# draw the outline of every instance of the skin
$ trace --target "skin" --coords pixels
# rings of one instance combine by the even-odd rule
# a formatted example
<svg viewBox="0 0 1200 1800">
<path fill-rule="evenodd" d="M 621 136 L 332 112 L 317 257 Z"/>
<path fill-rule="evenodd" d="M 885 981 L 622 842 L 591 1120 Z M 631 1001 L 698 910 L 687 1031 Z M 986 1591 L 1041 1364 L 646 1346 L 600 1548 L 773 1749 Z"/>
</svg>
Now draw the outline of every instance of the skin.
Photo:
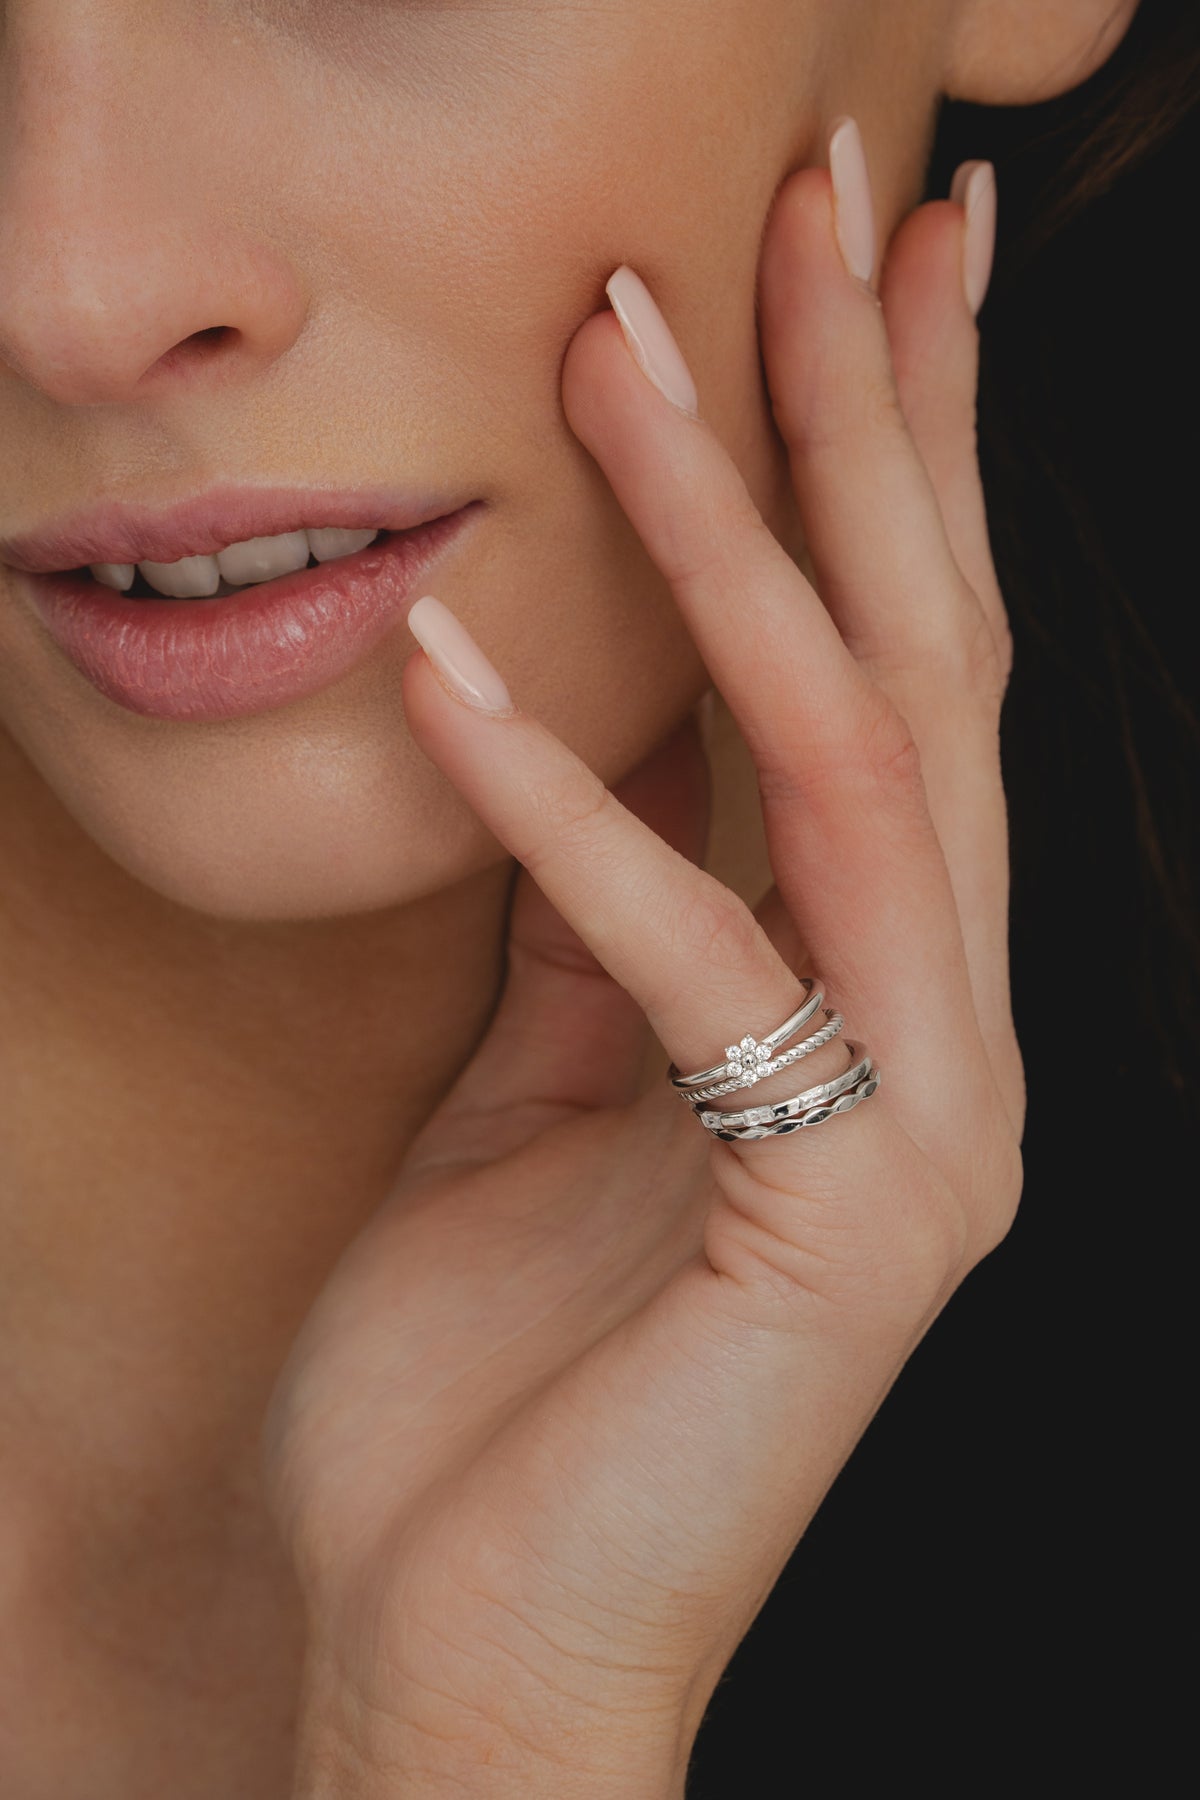
<svg viewBox="0 0 1200 1800">
<path fill-rule="evenodd" d="M 843 534 L 820 566 L 813 523 L 839 513 L 790 454 L 779 406 L 822 428 L 895 377 L 964 582 L 1003 646 L 969 440 L 975 328 L 955 291 L 962 213 L 942 206 L 900 259 L 886 310 L 820 359 L 820 309 L 760 340 L 754 302 L 766 254 L 845 308 L 828 232 L 775 204 L 793 171 L 820 172 L 830 121 L 851 112 L 866 139 L 881 246 L 916 200 L 938 96 L 1027 101 L 1082 80 L 1117 41 L 1133 8 L 988 0 L 825 6 L 782 1 L 674 6 L 180 7 L 28 0 L 7 7 L 0 64 L 0 530 L 21 531 L 105 491 L 166 500 L 217 480 L 430 483 L 487 500 L 491 515 L 430 585 L 474 634 L 543 736 L 527 751 L 528 792 L 589 769 L 693 864 L 704 856 L 707 778 L 683 720 L 713 675 L 731 707 L 717 735 L 717 871 L 747 902 L 785 875 L 777 848 L 729 829 L 746 778 L 785 761 L 778 719 L 750 717 L 718 621 L 730 608 L 680 604 L 646 507 L 673 430 L 607 314 L 603 283 L 622 261 L 638 270 L 668 318 L 700 392 L 708 486 L 733 567 L 753 564 L 743 493 L 785 556 L 813 574 L 868 677 L 910 721 L 929 713 L 913 642 L 854 611 L 895 546 Z M 8 1784 L 17 1795 L 114 1794 L 285 1794 L 297 1731 L 309 1793 L 343 1762 L 361 1790 L 431 1737 L 423 1668 L 385 1698 L 363 1658 L 364 1569 L 393 1593 L 423 1568 L 419 1522 L 456 1430 L 432 1402 L 438 1374 L 406 1348 L 379 1417 L 412 1426 L 405 1466 L 362 1462 L 381 1418 L 365 1414 L 359 1443 L 334 1442 L 313 1394 L 343 1399 L 368 1348 L 340 1326 L 383 1239 L 396 1284 L 372 1295 L 379 1318 L 466 1319 L 537 1314 L 558 1304 L 479 1224 L 521 1208 L 536 1244 L 566 1244 L 569 1305 L 517 1366 L 466 1331 L 445 1341 L 449 1370 L 471 1370 L 465 1435 L 504 1414 L 525 1384 L 648 1305 L 694 1255 L 710 1202 L 703 1135 L 689 1120 L 651 1230 L 636 1179 L 645 1144 L 604 1109 L 490 1189 L 436 1175 L 436 1159 L 468 1136 L 416 1138 L 489 1028 L 502 978 L 514 846 L 534 843 L 468 721 L 404 631 L 326 694 L 228 727 L 148 722 L 103 701 L 43 640 L 0 569 L 0 1094 L 1 1340 L 8 1381 L 0 1415 Z M 992 1180 L 949 1209 L 955 1251 L 915 1230 L 915 1312 L 870 1295 L 846 1398 L 813 1397 L 817 1455 L 786 1476 L 811 1509 L 944 1292 L 1004 1228 L 1021 1100 L 1003 960 L 1003 803 L 987 756 L 1002 679 L 968 718 L 917 736 L 931 817 L 951 878 L 932 910 L 944 945 L 961 943 L 956 1042 L 977 1034 L 975 1124 L 986 1126 Z M 615 1687 L 601 1709 L 657 1794 L 669 1792 L 706 1694 L 790 1545 L 773 1521 L 761 1564 L 739 1565 L 675 1635 L 648 1621 L 661 1730 L 644 1733 Z M 661 1042 L 695 1068 L 714 1056 L 712 1023 L 655 1010 L 643 968 L 623 963 L 622 1004 L 596 1022 L 620 1086 L 607 1108 L 653 1090 L 660 1121 Z M 832 995 L 886 1060 L 881 971 L 837 954 L 847 926 L 812 934 L 793 893 L 759 918 L 772 952 L 803 973 L 811 939 Z M 573 1641 L 517 1707 L 526 1730 L 551 1693 L 584 1775 L 595 1758 L 583 1712 L 564 1717 L 583 1656 Z M 814 1138 L 836 1174 L 857 1144 L 869 1164 L 889 1115 L 881 1096 Z M 328 1473 L 369 1499 L 353 1568 L 331 1553 Z M 870 884 L 860 831 L 829 840 L 850 921 Z M 505 1744 L 518 1792 L 566 1792 L 538 1743 L 525 1767 Z M 504 1657 L 462 1716 L 492 1720 L 514 1677 Z M 939 524 L 914 507 L 914 571 L 939 569 Z M 607 1211 L 578 1179 L 604 1149 L 614 1156 Z M 580 903 L 547 850 L 542 877 L 564 920 Z M 560 914 L 529 898 L 530 941 L 543 947 Z M 361 1731 L 364 1698 L 390 1720 L 381 1746 Z M 477 1153 L 501 1172 L 514 1147 L 483 1134 Z M 597 886 L 596 850 L 579 844 L 584 885 Z M 187 340 L 222 324 L 236 341 Z M 781 1075 L 754 1102 L 795 1090 Z"/>
</svg>

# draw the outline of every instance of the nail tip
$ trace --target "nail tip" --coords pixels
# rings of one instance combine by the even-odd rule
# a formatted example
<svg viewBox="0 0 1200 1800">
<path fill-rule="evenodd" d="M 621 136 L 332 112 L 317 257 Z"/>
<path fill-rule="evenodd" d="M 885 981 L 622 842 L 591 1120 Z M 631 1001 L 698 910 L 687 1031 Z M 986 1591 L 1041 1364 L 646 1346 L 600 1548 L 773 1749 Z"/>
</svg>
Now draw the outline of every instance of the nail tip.
<svg viewBox="0 0 1200 1800">
<path fill-rule="evenodd" d="M 961 166 L 954 179 L 960 191 L 954 196 L 964 211 L 963 276 L 966 299 L 973 317 L 978 317 L 989 287 L 994 261 L 997 209 L 997 190 L 994 166 L 990 161 L 980 159 Z"/>
<path fill-rule="evenodd" d="M 626 264 L 609 278 L 606 288 L 630 353 L 644 375 L 676 409 L 693 418 L 699 418 L 699 403 L 694 379 L 676 340 L 647 284 Z M 614 292 L 613 285 L 623 268 L 627 273 L 626 293 Z"/>
<path fill-rule="evenodd" d="M 877 233 L 869 171 L 861 131 L 852 115 L 842 115 L 833 124 L 828 141 L 830 173 L 833 187 L 835 233 L 848 271 L 856 279 L 869 286 L 874 275 L 878 257 Z M 845 142 L 846 152 L 840 151 L 839 140 Z"/>
<path fill-rule="evenodd" d="M 427 614 L 428 610 L 427 602 L 432 602 L 435 607 L 440 607 L 441 603 L 432 595 L 422 595 L 407 608 L 406 619 L 410 629 L 416 634 L 416 627 L 414 623 L 414 615 L 418 613 L 418 609 L 424 607 Z"/>
<path fill-rule="evenodd" d="M 610 275 L 605 285 L 606 294 L 615 308 L 619 306 L 621 289 L 631 287 L 640 290 L 645 288 L 645 284 L 637 273 L 630 265 L 620 264 Z"/>
</svg>

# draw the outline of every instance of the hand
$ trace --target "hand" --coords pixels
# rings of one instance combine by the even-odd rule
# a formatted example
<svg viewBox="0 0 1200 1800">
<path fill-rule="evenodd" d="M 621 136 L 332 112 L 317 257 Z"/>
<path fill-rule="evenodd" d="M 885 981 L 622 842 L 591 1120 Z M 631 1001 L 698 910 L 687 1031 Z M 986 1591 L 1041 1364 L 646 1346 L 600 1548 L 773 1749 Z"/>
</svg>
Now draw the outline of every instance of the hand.
<svg viewBox="0 0 1200 1800">
<path fill-rule="evenodd" d="M 972 434 L 978 336 L 961 280 L 963 212 L 939 201 L 911 213 L 891 241 L 880 300 L 840 260 L 827 170 L 793 174 L 774 205 L 760 265 L 762 345 L 775 418 L 787 449 L 816 588 L 763 523 L 733 462 L 707 424 L 672 405 L 638 367 L 612 311 L 588 319 L 569 348 L 562 381 L 566 412 L 658 565 L 755 759 L 774 886 L 753 911 L 702 868 L 706 764 L 689 723 L 613 793 L 541 724 L 515 708 L 490 713 L 456 698 L 425 654 L 413 654 L 403 681 L 414 737 L 517 860 L 508 979 L 491 1032 L 415 1143 L 393 1192 L 341 1261 L 296 1342 L 273 1401 L 265 1442 L 270 1491 L 310 1609 L 297 1794 L 658 1799 L 681 1794 L 688 1753 L 712 1689 L 819 1502 L 913 1347 L 963 1275 L 1007 1230 L 1019 1193 L 1023 1094 L 1006 965 L 1007 852 L 997 728 L 1008 665 L 1006 621 L 989 554 Z M 722 1107 L 764 1105 L 843 1071 L 848 1037 L 877 1056 L 885 1083 L 851 1113 L 785 1136 L 732 1144 L 709 1135 L 664 1080 L 638 1093 L 646 1023 L 684 1072 L 713 1064 L 734 1035 L 770 1032 L 803 1000 L 809 972 L 848 1021 L 846 1035 Z"/>
</svg>

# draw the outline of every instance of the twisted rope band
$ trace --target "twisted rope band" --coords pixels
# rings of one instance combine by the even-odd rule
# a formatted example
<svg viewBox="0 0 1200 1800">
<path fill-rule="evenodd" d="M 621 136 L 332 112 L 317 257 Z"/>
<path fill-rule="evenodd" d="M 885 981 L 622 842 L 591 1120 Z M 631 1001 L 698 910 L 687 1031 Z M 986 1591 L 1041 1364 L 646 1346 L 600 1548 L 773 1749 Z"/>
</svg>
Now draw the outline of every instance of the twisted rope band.
<svg viewBox="0 0 1200 1800">
<path fill-rule="evenodd" d="M 751 1086 L 770 1072 L 762 1066 L 773 1059 L 774 1051 L 818 1012 L 825 997 L 821 990 L 813 991 L 816 985 L 813 978 L 799 978 L 810 996 L 785 1022 L 760 1042 L 748 1035 L 726 1049 L 727 1061 L 690 1075 L 683 1075 L 673 1061 L 666 1072 L 673 1086 L 683 1092 L 704 1088 L 729 1076 L 732 1086 Z"/>
<path fill-rule="evenodd" d="M 739 1074 L 714 1086 L 694 1091 L 680 1089 L 681 1097 L 694 1106 L 709 1100 L 721 1097 L 739 1088 L 750 1086 L 772 1074 L 785 1068 L 822 1047 L 841 1032 L 845 1023 L 843 1015 L 830 1009 L 824 1009 L 824 1015 L 829 1022 L 802 1042 L 770 1061 L 758 1063 L 750 1080 Z"/>
</svg>

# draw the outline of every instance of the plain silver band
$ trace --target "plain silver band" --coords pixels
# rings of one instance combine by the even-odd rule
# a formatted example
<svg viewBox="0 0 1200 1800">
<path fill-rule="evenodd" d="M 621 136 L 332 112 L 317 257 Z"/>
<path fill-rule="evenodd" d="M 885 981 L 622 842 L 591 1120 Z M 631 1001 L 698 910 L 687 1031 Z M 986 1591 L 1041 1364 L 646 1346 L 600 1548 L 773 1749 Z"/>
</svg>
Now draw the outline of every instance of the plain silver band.
<svg viewBox="0 0 1200 1800">
<path fill-rule="evenodd" d="M 816 985 L 814 979 L 805 977 L 799 979 L 809 992 L 809 998 L 780 1026 L 767 1037 L 757 1041 L 770 1054 L 812 1018 L 818 1011 L 824 998 L 823 990 L 813 991 Z M 682 1091 L 692 1088 L 698 1088 L 718 1081 L 727 1075 L 728 1060 L 691 1075 L 683 1075 L 673 1061 L 667 1072 L 673 1086 Z"/>
<path fill-rule="evenodd" d="M 695 1092 L 680 1090 L 682 1098 L 695 1107 L 709 1100 L 722 1097 L 738 1089 L 747 1088 L 786 1068 L 830 1042 L 841 1032 L 845 1024 L 843 1014 L 825 1008 L 825 1016 L 829 1022 L 798 1045 L 791 1048 L 764 1065 L 761 1072 L 748 1082 L 740 1076 L 730 1078 L 713 1086 Z"/>
<path fill-rule="evenodd" d="M 881 1070 L 873 1064 L 865 1077 L 829 1104 L 810 1109 L 797 1117 L 778 1120 L 773 1124 L 732 1131 L 721 1129 L 712 1130 L 712 1135 L 730 1142 L 746 1141 L 786 1134 L 799 1129 L 819 1124 L 840 1113 L 847 1112 L 876 1091 L 881 1079 Z"/>
<path fill-rule="evenodd" d="M 697 1109 L 696 1115 L 706 1128 L 718 1134 L 731 1133 L 736 1136 L 743 1132 L 785 1121 L 811 1110 L 824 1107 L 870 1075 L 874 1064 L 870 1053 L 863 1052 L 862 1046 L 847 1041 L 846 1048 L 853 1059 L 850 1068 L 838 1077 L 810 1088 L 792 1098 L 744 1111 L 718 1111 Z"/>
</svg>

